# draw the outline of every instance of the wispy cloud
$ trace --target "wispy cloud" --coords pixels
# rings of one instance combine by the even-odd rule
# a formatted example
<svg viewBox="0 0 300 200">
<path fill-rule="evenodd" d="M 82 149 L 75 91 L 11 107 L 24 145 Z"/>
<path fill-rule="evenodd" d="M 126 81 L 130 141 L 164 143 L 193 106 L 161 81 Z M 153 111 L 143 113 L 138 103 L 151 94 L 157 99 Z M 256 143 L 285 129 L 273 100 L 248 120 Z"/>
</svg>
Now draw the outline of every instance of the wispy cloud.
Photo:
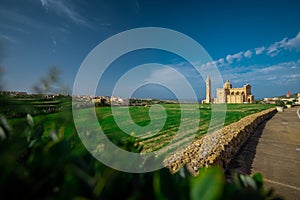
<svg viewBox="0 0 300 200">
<path fill-rule="evenodd" d="M 294 61 L 278 63 L 273 65 L 266 66 L 258 65 L 242 66 L 238 68 L 222 68 L 221 72 L 223 79 L 229 79 L 233 83 L 234 87 L 240 87 L 246 83 L 250 83 L 252 87 L 252 91 L 256 99 L 267 97 L 271 97 L 275 95 L 279 95 L 283 93 L 289 89 L 294 92 L 299 92 L 300 70 L 300 60 L 297 61 Z"/>
<path fill-rule="evenodd" d="M 244 57 L 249 58 L 251 58 L 253 53 L 251 50 L 247 50 L 244 54 Z"/>
<path fill-rule="evenodd" d="M 59 27 L 55 27 L 41 22 L 37 19 L 27 16 L 21 13 L 9 10 L 7 10 L 0 8 L 0 28 L 6 30 L 11 30 L 15 32 L 25 33 L 28 34 L 32 32 L 32 29 L 36 29 L 43 30 L 49 32 L 49 31 L 54 32 L 58 32 L 62 33 L 63 32 L 67 32 L 65 28 Z"/>
<path fill-rule="evenodd" d="M 13 37 L 6 35 L 0 33 L 0 40 L 2 41 L 6 41 L 12 43 L 16 43 L 16 41 Z"/>
<path fill-rule="evenodd" d="M 287 50 L 291 51 L 295 50 L 300 51 L 300 32 L 293 38 L 285 38 L 279 41 L 273 43 L 267 47 L 262 46 L 252 49 L 250 49 L 233 54 L 229 54 L 223 58 L 222 58 L 199 65 L 198 69 L 202 72 L 209 71 L 217 66 L 221 73 L 223 80 L 227 79 L 231 81 L 236 87 L 240 87 L 246 83 L 250 83 L 254 87 L 253 93 L 259 98 L 270 96 L 274 96 L 274 87 L 278 89 L 278 95 L 285 91 L 288 88 L 297 92 L 300 79 L 300 60 L 287 62 L 283 62 L 272 65 L 243 65 L 241 63 L 236 67 L 228 67 L 237 62 L 239 62 L 244 59 L 249 59 L 253 57 L 262 55 L 274 57 L 278 55 L 281 51 Z M 266 90 L 257 89 L 262 87 Z"/>
<path fill-rule="evenodd" d="M 224 58 L 220 58 L 218 61 L 219 64 L 223 65 L 225 62 Z"/>
<path fill-rule="evenodd" d="M 47 12 L 51 10 L 52 11 L 56 12 L 58 15 L 62 15 L 65 17 L 66 17 L 75 23 L 79 25 L 82 25 L 88 27 L 92 27 L 90 23 L 86 18 L 81 15 L 73 8 L 71 4 L 67 4 L 67 2 L 66 1 L 58 0 L 40 0 L 40 1 L 42 5 L 46 10 Z"/>
<path fill-rule="evenodd" d="M 223 78 L 226 79 L 232 80 L 233 83 L 239 83 L 252 82 L 261 83 L 264 85 L 272 85 L 275 87 L 279 85 L 284 85 L 288 82 L 299 82 L 300 72 L 300 59 L 296 61 L 284 62 L 268 66 L 263 67 L 263 66 L 254 65 L 250 66 L 242 66 L 239 68 L 224 68 L 222 71 Z"/>
<path fill-rule="evenodd" d="M 258 55 L 262 54 L 265 50 L 265 47 L 263 46 L 261 47 L 255 48 L 254 51 L 255 49 L 255 54 Z"/>
<path fill-rule="evenodd" d="M 293 50 L 291 49 L 296 49 L 298 52 L 300 49 L 300 32 L 298 32 L 298 35 L 297 33 L 296 37 L 289 39 L 284 42 L 282 46 L 286 49 Z"/>
<path fill-rule="evenodd" d="M 252 49 L 250 49 L 233 54 L 229 54 L 224 57 L 226 58 L 221 58 L 217 60 L 212 61 L 205 64 L 203 64 L 198 68 L 204 68 L 211 67 L 211 65 L 217 65 L 218 67 L 227 66 L 235 62 L 238 62 L 245 58 L 247 59 L 251 58 L 255 55 L 258 55 L 265 54 L 272 57 L 277 56 L 281 51 L 286 50 L 290 50 L 290 51 L 294 50 L 299 51 L 300 49 L 300 32 L 298 32 L 298 34 L 293 38 L 288 39 L 286 37 L 279 41 L 277 41 L 273 43 L 267 48 L 263 46 Z"/>
<path fill-rule="evenodd" d="M 49 7 L 48 1 L 49 0 L 40 0 L 43 6 L 48 10 L 48 5 Z"/>
<path fill-rule="evenodd" d="M 22 25 L 24 28 L 24 26 L 37 27 L 43 28 L 44 27 L 42 23 L 40 23 L 36 20 L 26 16 L 20 13 L 3 9 L 0 9 L 0 16 L 3 22 L 0 26 L 13 27 L 11 26 L 16 27 L 16 25 Z"/>
<path fill-rule="evenodd" d="M 272 57 L 276 56 L 282 49 L 285 44 L 287 40 L 287 38 L 282 39 L 281 41 L 273 43 L 274 44 L 271 44 L 267 50 L 267 54 Z"/>
<path fill-rule="evenodd" d="M 299 51 L 300 49 L 300 32 L 298 32 L 298 34 L 293 38 L 287 39 L 289 38 L 283 38 L 281 41 L 271 44 L 267 50 L 267 54 L 272 57 L 276 56 L 279 53 L 284 50 L 294 50 Z"/>
<path fill-rule="evenodd" d="M 258 70 L 259 72 L 266 73 L 266 74 L 272 72 L 282 70 L 283 68 L 282 64 L 284 64 L 282 63 L 280 64 L 279 64 L 267 67 L 262 68 Z"/>
<path fill-rule="evenodd" d="M 2 22 L 1 27 L 10 31 L 17 32 L 23 34 L 28 34 L 31 32 L 20 27 L 14 26 L 11 24 L 7 24 L 3 23 Z"/>
<path fill-rule="evenodd" d="M 39 30 L 46 33 L 50 33 L 54 35 L 70 34 L 70 32 L 68 28 L 62 27 L 58 27 L 51 25 L 43 23 L 37 19 L 27 16 L 22 13 L 11 10 L 7 10 L 2 8 L 0 8 L 0 29 L 4 32 L 1 34 L 0 32 L 2 39 L 11 43 L 15 43 L 17 42 L 20 35 L 22 35 L 27 34 L 25 35 L 35 34 L 37 29 L 38 30 Z"/>
<path fill-rule="evenodd" d="M 230 54 L 226 56 L 226 59 L 228 63 L 231 63 L 235 60 L 240 61 L 241 60 L 244 53 L 245 52 L 241 52 L 231 55 Z"/>
</svg>

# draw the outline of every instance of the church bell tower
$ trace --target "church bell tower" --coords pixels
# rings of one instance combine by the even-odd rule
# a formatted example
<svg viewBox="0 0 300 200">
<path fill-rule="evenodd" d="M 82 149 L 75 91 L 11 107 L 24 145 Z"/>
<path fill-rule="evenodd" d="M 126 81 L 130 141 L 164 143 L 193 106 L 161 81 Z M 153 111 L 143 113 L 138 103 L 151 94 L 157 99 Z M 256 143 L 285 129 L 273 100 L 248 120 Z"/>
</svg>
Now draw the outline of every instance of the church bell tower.
<svg viewBox="0 0 300 200">
<path fill-rule="evenodd" d="M 206 80 L 206 103 L 211 103 L 212 102 L 211 91 L 211 81 L 209 75 Z"/>
</svg>

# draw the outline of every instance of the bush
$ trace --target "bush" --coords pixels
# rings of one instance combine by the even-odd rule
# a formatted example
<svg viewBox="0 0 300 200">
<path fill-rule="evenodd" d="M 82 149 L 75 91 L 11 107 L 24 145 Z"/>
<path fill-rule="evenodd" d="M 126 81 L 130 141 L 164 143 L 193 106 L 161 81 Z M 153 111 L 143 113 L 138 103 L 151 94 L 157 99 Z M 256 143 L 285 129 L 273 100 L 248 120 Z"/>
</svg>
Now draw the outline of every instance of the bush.
<svg viewBox="0 0 300 200">
<path fill-rule="evenodd" d="M 275 102 L 276 106 L 282 107 L 286 106 L 285 105 L 284 101 L 280 100 L 278 100 Z"/>
</svg>

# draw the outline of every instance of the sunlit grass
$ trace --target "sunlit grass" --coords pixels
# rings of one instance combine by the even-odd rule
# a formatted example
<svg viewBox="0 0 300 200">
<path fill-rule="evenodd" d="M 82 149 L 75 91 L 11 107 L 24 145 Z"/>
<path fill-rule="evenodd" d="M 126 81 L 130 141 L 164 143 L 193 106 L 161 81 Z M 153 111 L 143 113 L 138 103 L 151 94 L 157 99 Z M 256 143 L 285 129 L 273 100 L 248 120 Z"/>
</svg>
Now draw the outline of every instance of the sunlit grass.
<svg viewBox="0 0 300 200">
<path fill-rule="evenodd" d="M 188 124 L 192 119 L 187 118 L 181 121 L 181 111 L 192 112 L 196 105 L 186 104 L 181 105 L 177 104 L 162 104 L 167 116 L 166 120 L 162 128 L 157 132 L 151 130 L 145 133 L 145 137 L 137 137 L 136 142 L 143 142 L 143 151 L 150 151 L 161 148 L 168 144 L 175 136 L 181 123 Z M 121 145 L 128 139 L 134 137 L 134 133 L 126 133 L 118 126 L 112 113 L 112 107 L 98 107 L 96 108 L 84 108 L 80 109 L 80 117 L 85 124 L 89 127 L 88 117 L 95 109 L 99 124 L 98 127 L 95 123 L 93 128 L 89 126 L 98 132 L 101 128 L 108 138 L 117 145 Z M 65 137 L 70 137 L 74 134 L 76 134 L 76 129 L 73 120 L 72 111 L 69 103 L 64 102 L 64 108 L 61 112 L 43 115 L 38 115 L 33 117 L 35 124 L 44 123 L 44 134 L 47 135 L 52 130 L 56 130 L 60 127 L 64 127 Z M 215 116 L 220 115 L 226 111 L 225 125 L 235 122 L 246 116 L 272 107 L 274 105 L 258 104 L 227 104 L 224 111 L 224 106 L 220 106 L 220 110 L 217 105 L 214 109 Z M 144 127 L 148 126 L 151 121 L 149 114 L 149 110 L 151 106 L 134 106 L 132 107 L 114 107 L 115 111 L 114 114 L 121 119 L 124 124 L 129 123 L 131 120 L 139 126 Z M 200 115 L 199 117 L 200 121 L 196 134 L 199 136 L 206 133 L 209 127 L 211 120 L 212 105 L 208 104 L 199 104 Z M 14 132 L 26 129 L 26 118 L 14 118 L 9 120 L 15 128 Z M 123 114 L 129 110 L 130 120 L 125 114 Z M 220 128 L 221 124 L 215 124 L 215 129 Z"/>
</svg>

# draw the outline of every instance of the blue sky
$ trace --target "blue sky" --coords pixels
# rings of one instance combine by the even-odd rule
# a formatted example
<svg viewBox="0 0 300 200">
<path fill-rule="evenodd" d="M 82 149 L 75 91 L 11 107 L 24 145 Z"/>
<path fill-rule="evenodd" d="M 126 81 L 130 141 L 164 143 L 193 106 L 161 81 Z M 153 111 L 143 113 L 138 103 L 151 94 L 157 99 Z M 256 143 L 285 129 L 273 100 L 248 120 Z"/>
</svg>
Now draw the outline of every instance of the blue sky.
<svg viewBox="0 0 300 200">
<path fill-rule="evenodd" d="M 176 30 L 192 38 L 202 45 L 211 57 L 213 62 L 197 65 L 199 69 L 206 68 L 213 64 L 217 66 L 224 80 L 229 79 L 235 87 L 240 87 L 247 83 L 252 84 L 252 91 L 256 98 L 261 98 L 285 94 L 289 90 L 293 93 L 300 92 L 300 2 L 296 0 L 270 1 L 181 1 L 150 1 L 126 0 L 122 1 L 108 0 L 91 0 L 87 1 L 73 0 L 0 0 L 0 39 L 1 49 L 0 64 L 4 67 L 3 80 L 5 89 L 31 92 L 33 85 L 38 83 L 39 79 L 47 74 L 49 66 L 57 66 L 61 71 L 61 82 L 71 89 L 77 72 L 81 64 L 90 51 L 104 40 L 120 32 L 139 27 L 161 27 Z M 194 89 L 197 93 L 199 99 L 204 98 L 204 80 L 185 63 L 183 59 L 171 53 L 148 49 L 148 50 L 132 52 L 119 58 L 112 64 L 99 84 L 97 95 L 109 95 L 115 83 L 125 72 L 138 65 L 154 62 L 170 66 L 176 69 L 189 78 Z M 138 97 L 151 97 L 165 99 L 174 97 L 168 89 L 155 86 L 144 86 L 134 93 Z M 177 81 L 164 67 L 157 69 L 149 70 L 147 79 L 168 77 L 168 81 L 176 87 Z M 90 86 L 86 85 L 87 91 Z"/>
</svg>

